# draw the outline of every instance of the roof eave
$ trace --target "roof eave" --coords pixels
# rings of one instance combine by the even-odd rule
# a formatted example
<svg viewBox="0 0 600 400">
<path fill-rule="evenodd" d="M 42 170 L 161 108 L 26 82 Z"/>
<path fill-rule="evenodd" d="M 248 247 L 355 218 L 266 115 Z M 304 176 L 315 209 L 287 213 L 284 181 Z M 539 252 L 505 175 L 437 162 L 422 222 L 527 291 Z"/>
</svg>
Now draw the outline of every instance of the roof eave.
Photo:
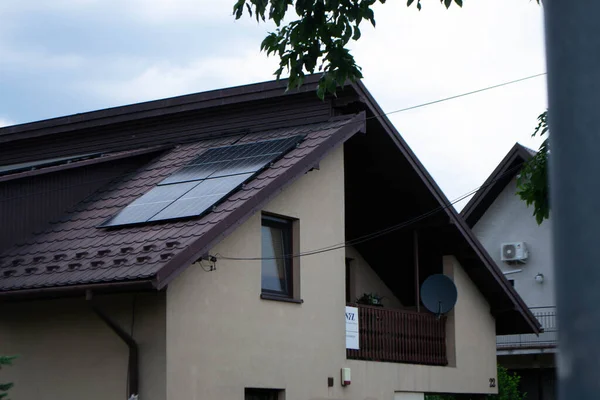
<svg viewBox="0 0 600 400">
<path fill-rule="evenodd" d="M 4 291 L 0 291 L 0 302 L 11 301 L 36 300 L 54 298 L 59 298 L 83 296 L 89 291 L 99 294 L 117 293 L 137 291 L 141 291 L 156 290 L 152 280 L 146 279 L 136 280 L 112 282 L 102 282 L 86 284 L 32 288 Z"/>
</svg>

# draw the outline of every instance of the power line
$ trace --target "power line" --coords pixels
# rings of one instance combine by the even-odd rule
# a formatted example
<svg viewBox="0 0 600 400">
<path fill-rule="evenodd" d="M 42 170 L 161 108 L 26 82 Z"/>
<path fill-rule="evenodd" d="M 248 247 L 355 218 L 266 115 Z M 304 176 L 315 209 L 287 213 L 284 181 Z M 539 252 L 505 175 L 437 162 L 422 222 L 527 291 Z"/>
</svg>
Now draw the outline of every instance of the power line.
<svg viewBox="0 0 600 400">
<path fill-rule="evenodd" d="M 472 190 L 462 195 L 445 205 L 437 207 L 429 211 L 398 224 L 370 233 L 346 242 L 340 243 L 317 249 L 295 254 L 286 255 L 278 257 L 230 257 L 224 256 L 219 253 L 215 254 L 216 259 L 230 260 L 235 261 L 251 261 L 270 260 L 288 258 L 296 258 L 324 253 L 359 244 L 412 225 L 450 207 L 474 194 L 478 191 L 491 185 L 522 166 L 518 165 L 506 171 L 490 182 Z M 113 268 L 115 265 L 108 265 L 82 268 L 75 269 L 79 272 L 90 270 L 98 271 Z M 73 271 L 68 269 L 57 271 L 45 271 L 36 273 L 35 275 L 68 273 Z M 215 269 L 213 267 L 206 267 L 200 262 L 201 268 L 208 272 Z M 11 275 L 17 277 L 23 275 Z"/>
<path fill-rule="evenodd" d="M 400 109 L 385 113 L 384 115 L 388 115 L 402 112 L 430 105 L 435 104 L 454 99 L 474 94 L 493 89 L 524 81 L 546 75 L 548 73 L 545 72 L 541 73 L 506 82 L 464 93 L 432 101 L 401 109 Z"/>
<path fill-rule="evenodd" d="M 229 257 L 216 253 L 215 258 L 220 259 L 238 261 L 251 261 L 296 258 L 318 254 L 336 250 L 352 246 L 366 242 L 404 228 L 426 219 L 439 212 L 447 209 L 478 192 L 480 190 L 490 186 L 507 175 L 522 167 L 520 164 L 509 169 L 495 179 L 490 182 L 472 190 L 462 195 L 445 205 L 440 206 L 420 215 L 395 225 L 379 230 L 370 233 L 348 241 L 324 247 L 295 254 L 290 254 L 277 257 Z"/>
</svg>

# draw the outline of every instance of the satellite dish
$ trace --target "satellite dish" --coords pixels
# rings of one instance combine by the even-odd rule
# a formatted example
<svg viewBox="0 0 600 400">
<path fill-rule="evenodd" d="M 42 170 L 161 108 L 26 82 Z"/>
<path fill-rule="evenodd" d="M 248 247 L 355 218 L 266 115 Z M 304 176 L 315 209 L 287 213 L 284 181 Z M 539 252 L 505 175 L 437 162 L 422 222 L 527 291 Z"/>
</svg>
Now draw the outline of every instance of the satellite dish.
<svg viewBox="0 0 600 400">
<path fill-rule="evenodd" d="M 437 315 L 445 314 L 453 309 L 457 300 L 457 289 L 453 281 L 448 276 L 441 274 L 436 274 L 428 277 L 423 283 L 421 287 L 421 299 L 424 305 L 428 310 Z"/>
</svg>

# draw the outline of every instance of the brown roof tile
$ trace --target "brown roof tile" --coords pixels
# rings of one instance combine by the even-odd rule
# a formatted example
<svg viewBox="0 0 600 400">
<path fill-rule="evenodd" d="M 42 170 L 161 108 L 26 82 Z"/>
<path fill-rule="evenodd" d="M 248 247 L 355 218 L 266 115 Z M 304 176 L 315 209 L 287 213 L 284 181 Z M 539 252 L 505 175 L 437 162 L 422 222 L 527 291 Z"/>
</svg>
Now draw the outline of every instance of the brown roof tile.
<svg viewBox="0 0 600 400">
<path fill-rule="evenodd" d="M 275 180 L 297 165 L 343 127 L 355 123 L 357 132 L 364 122 L 364 115 L 360 117 L 347 117 L 325 123 L 254 133 L 241 136 L 214 139 L 178 146 L 160 156 L 135 173 L 128 175 L 98 191 L 95 195 L 78 204 L 73 210 L 43 232 L 38 233 L 0 255 L 0 291 L 4 291 L 144 279 L 153 278 L 167 263 L 172 267 L 178 256 L 212 229 L 221 229 L 219 223 L 258 196 Z M 250 142 L 299 134 L 306 135 L 305 140 L 297 147 L 219 205 L 211 212 L 200 218 L 117 228 L 98 228 L 100 224 L 206 149 L 230 144 Z"/>
</svg>

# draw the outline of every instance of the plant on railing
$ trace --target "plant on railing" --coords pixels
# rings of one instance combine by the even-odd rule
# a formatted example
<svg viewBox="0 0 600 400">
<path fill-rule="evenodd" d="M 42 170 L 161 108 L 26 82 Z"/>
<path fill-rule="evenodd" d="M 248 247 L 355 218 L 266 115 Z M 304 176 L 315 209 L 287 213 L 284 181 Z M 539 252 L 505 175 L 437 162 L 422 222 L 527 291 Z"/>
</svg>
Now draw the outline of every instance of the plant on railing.
<svg viewBox="0 0 600 400">
<path fill-rule="evenodd" d="M 377 306 L 383 306 L 382 301 L 384 297 L 373 293 L 364 293 L 362 296 L 356 299 L 356 303 L 359 304 Z"/>
<path fill-rule="evenodd" d="M 12 386 L 13 388 L 13 383 L 0 383 L 0 399 L 3 399 L 8 400 L 7 398 L 8 394 L 7 392 Z M 15 357 L 3 356 L 0 355 L 0 369 L 4 366 L 10 366 Z"/>
<path fill-rule="evenodd" d="M 520 380 L 520 376 L 515 373 L 509 373 L 507 369 L 499 365 L 498 365 L 497 370 L 498 394 L 494 395 L 487 395 L 486 400 L 526 400 L 526 393 L 521 393 L 518 388 Z M 424 400 L 458 400 L 459 398 L 462 400 L 471 400 L 463 395 L 460 398 L 453 395 L 426 395 Z"/>
</svg>

